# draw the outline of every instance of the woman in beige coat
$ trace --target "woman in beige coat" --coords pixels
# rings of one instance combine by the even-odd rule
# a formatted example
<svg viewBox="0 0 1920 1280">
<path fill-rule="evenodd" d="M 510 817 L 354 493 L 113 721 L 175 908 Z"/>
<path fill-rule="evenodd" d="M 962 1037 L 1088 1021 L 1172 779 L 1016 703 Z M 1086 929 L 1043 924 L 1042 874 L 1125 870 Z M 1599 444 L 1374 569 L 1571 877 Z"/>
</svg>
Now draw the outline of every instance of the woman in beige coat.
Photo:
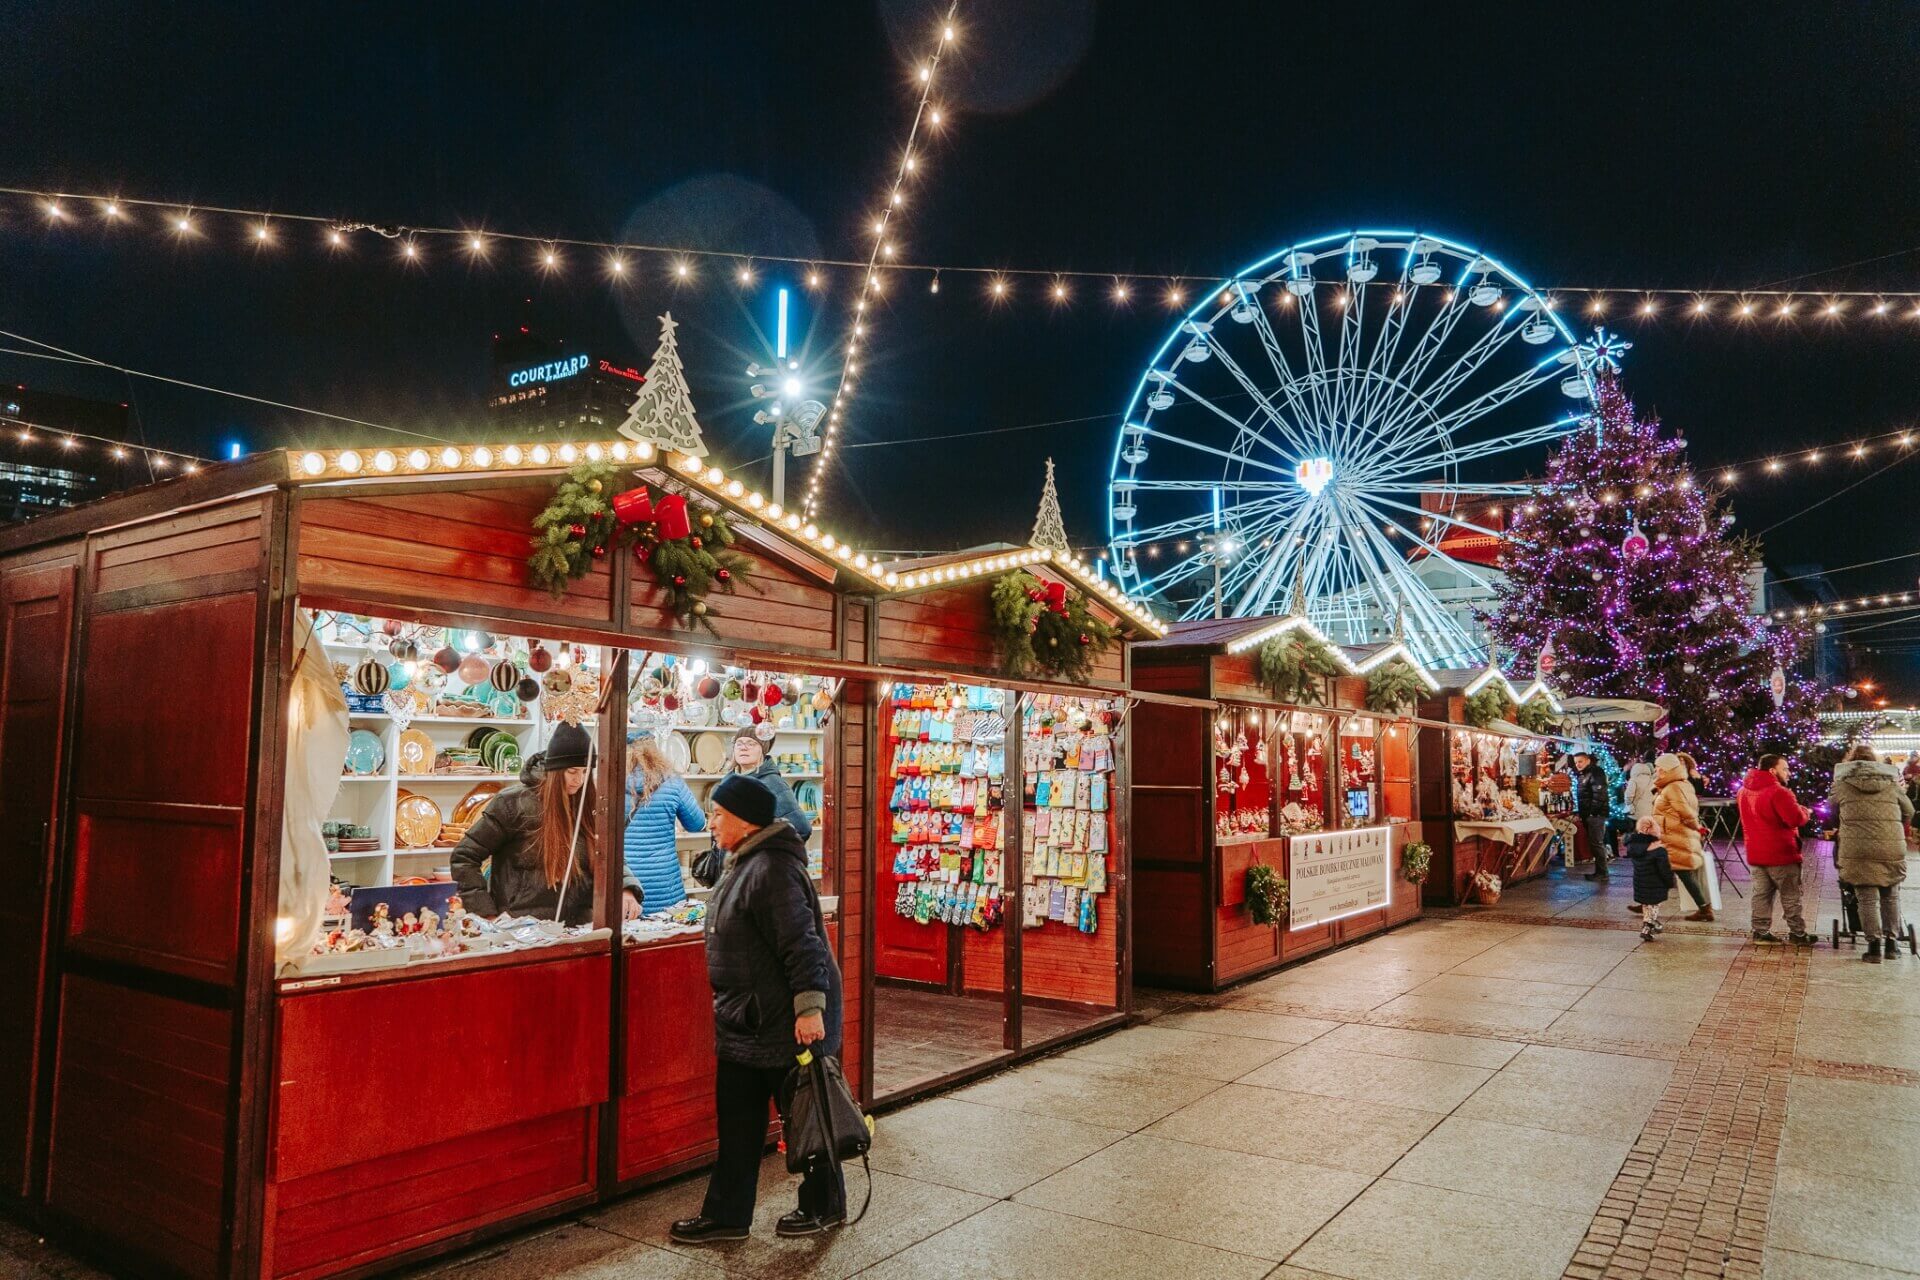
<svg viewBox="0 0 1920 1280">
<path fill-rule="evenodd" d="M 1835 766 L 1830 796 L 1837 822 L 1836 864 L 1840 881 L 1855 888 L 1862 931 L 1867 941 L 1866 962 L 1879 963 L 1883 947 L 1888 958 L 1895 956 L 1902 927 L 1899 917 L 1899 886 L 1906 876 L 1906 828 L 1915 814 L 1894 766 L 1880 761 L 1871 746 L 1860 744 L 1849 749 L 1844 760 Z"/>
<path fill-rule="evenodd" d="M 1699 875 L 1705 865 L 1701 840 L 1699 807 L 1685 764 L 1676 754 L 1662 754 L 1654 761 L 1654 787 L 1653 818 L 1658 828 L 1657 838 L 1666 851 L 1672 870 L 1701 907 L 1686 919 L 1709 921 L 1714 919 L 1709 897 Z"/>
</svg>

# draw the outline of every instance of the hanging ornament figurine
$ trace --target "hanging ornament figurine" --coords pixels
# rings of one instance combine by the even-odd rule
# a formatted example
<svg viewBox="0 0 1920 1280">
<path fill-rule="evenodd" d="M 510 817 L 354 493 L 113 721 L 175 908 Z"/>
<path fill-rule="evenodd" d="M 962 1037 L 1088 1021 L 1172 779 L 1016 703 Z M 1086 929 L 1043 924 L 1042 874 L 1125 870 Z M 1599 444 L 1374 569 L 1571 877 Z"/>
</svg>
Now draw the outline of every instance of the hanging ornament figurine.
<svg viewBox="0 0 1920 1280">
<path fill-rule="evenodd" d="M 1639 524 L 1637 517 L 1630 512 L 1630 526 L 1621 544 L 1621 553 L 1624 558 L 1631 560 L 1646 554 L 1650 546 L 1649 540 Z"/>
</svg>

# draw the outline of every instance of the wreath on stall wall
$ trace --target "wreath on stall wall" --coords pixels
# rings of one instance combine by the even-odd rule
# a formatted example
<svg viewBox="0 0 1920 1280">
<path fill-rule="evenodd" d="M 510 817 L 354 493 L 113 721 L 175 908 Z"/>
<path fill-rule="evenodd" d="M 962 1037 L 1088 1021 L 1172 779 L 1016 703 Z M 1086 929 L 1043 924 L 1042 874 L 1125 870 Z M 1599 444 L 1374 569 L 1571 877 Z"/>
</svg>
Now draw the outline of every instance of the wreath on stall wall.
<svg viewBox="0 0 1920 1280">
<path fill-rule="evenodd" d="M 1324 702 L 1325 678 L 1339 674 L 1341 668 L 1331 648 L 1313 637 L 1295 633 L 1265 641 L 1258 651 L 1258 675 L 1260 684 L 1279 701 L 1284 703 L 1317 705 Z"/>
<path fill-rule="evenodd" d="M 1006 676 L 1022 679 L 1036 671 L 1087 684 L 1097 660 L 1111 649 L 1118 635 L 1118 628 L 1096 617 L 1085 594 L 1068 590 L 1064 583 L 1047 582 L 1023 570 L 1011 571 L 994 580 L 990 594 L 991 628 Z"/>
<path fill-rule="evenodd" d="M 1403 848 L 1401 862 L 1401 874 L 1403 879 L 1411 884 L 1422 885 L 1431 873 L 1432 849 L 1428 843 L 1415 841 L 1407 843 Z"/>
<path fill-rule="evenodd" d="M 1471 727 L 1483 729 L 1504 715 L 1509 705 L 1503 692 L 1492 684 L 1465 698 L 1464 710 L 1466 721 Z"/>
<path fill-rule="evenodd" d="M 1518 709 L 1514 722 L 1529 732 L 1541 736 L 1549 735 L 1561 723 L 1561 717 L 1555 713 L 1544 696 L 1537 695 Z"/>
<path fill-rule="evenodd" d="M 1267 863 L 1252 863 L 1246 873 L 1246 901 L 1254 923 L 1263 926 L 1276 927 L 1282 923 L 1286 915 L 1289 898 L 1289 884 Z"/>
<path fill-rule="evenodd" d="M 1414 667 L 1403 659 L 1395 658 L 1383 664 L 1368 675 L 1365 704 L 1368 709 L 1380 713 L 1392 713 L 1415 704 L 1423 688 L 1421 677 Z"/>
<path fill-rule="evenodd" d="M 615 494 L 620 468 L 608 462 L 584 462 L 573 467 L 559 480 L 545 508 L 534 518 L 534 551 L 528 562 L 531 579 L 557 599 L 566 594 L 569 583 L 590 574 L 594 563 L 620 547 L 632 546 L 636 559 L 650 570 L 656 585 L 666 596 L 669 610 L 680 624 L 714 630 L 708 597 L 715 588 L 732 594 L 751 570 L 752 559 L 735 548 L 736 537 L 724 513 L 714 508 L 690 506 L 684 495 L 666 494 L 655 500 L 644 484 Z"/>
</svg>

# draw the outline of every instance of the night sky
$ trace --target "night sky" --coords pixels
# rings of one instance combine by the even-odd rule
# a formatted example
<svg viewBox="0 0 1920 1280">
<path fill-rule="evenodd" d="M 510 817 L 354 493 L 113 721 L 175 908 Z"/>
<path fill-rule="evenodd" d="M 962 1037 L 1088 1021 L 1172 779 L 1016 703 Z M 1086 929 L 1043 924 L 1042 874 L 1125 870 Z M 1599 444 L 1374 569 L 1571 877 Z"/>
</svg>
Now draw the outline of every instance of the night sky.
<svg viewBox="0 0 1920 1280">
<path fill-rule="evenodd" d="M 1756 287 L 1796 276 L 1814 288 L 1920 289 L 1920 100 L 1912 93 L 1920 14 L 1910 3 L 1659 6 L 1326 6 L 963 1 L 944 129 L 913 192 L 903 256 L 924 263 L 1220 275 L 1289 242 L 1356 225 L 1413 225 L 1484 247 L 1540 286 Z M 0 97 L 1 185 L 308 212 L 365 221 L 633 239 L 802 256 L 853 257 L 905 132 L 913 57 L 941 7 L 917 3 L 367 7 L 74 4 L 17 7 L 10 15 L 11 73 Z M 716 264 L 676 291 L 657 260 L 616 290 L 584 252 L 544 279 L 526 246 L 475 269 L 443 247 L 420 269 L 399 266 L 391 242 L 360 235 L 350 255 L 329 256 L 317 228 L 284 226 L 278 248 L 254 252 L 240 223 L 205 217 L 190 240 L 83 219 L 51 231 L 28 200 L 0 199 L 0 327 L 113 362 L 454 438 L 479 420 L 493 332 L 525 321 L 644 367 L 663 308 L 674 310 L 709 440 L 724 459 L 765 455 L 744 389 L 778 273 L 762 268 L 746 293 Z M 988 307 L 978 279 L 948 275 L 939 294 L 895 287 L 878 320 L 873 362 L 847 444 L 827 520 L 865 545 L 929 549 L 1024 535 L 1046 456 L 1057 458 L 1069 531 L 1089 544 L 1103 534 L 1106 473 L 1120 410 L 1172 318 L 1145 298 L 1117 309 L 1089 282 L 1061 309 L 1031 280 L 1017 305 Z M 1639 322 L 1610 317 L 1635 343 L 1625 377 L 1637 401 L 1686 433 L 1703 468 L 1920 425 L 1920 322 Z M 1770 561 L 1835 567 L 1912 551 L 1914 463 L 1902 464 L 1799 519 L 1795 514 L 1887 460 L 1837 461 L 1736 489 L 1740 528 L 1766 534 Z M 211 453 L 236 435 L 249 445 L 373 442 L 377 432 L 136 382 L 134 400 L 151 443 Z M 128 394 L 119 376 L 0 354 L 0 378 L 117 399 Z M 1837 577 L 1846 594 L 1914 586 L 1919 556 Z M 819 346 L 839 333 L 850 274 L 800 327 Z M 915 439 L 1040 423 L 1060 425 L 927 443 Z M 1920 623 L 1875 631 L 1896 648 Z"/>
</svg>

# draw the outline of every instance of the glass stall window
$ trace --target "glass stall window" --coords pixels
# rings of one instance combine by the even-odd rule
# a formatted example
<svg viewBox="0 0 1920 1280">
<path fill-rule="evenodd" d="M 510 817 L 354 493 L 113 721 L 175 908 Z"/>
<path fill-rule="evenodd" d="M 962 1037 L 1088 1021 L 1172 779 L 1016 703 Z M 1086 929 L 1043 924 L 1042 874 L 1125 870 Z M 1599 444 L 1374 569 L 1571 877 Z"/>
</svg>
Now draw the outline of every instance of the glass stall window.
<svg viewBox="0 0 1920 1280">
<path fill-rule="evenodd" d="M 1340 776 L 1336 796 L 1339 808 L 1340 824 L 1344 829 L 1377 825 L 1382 819 L 1379 725 L 1373 718 L 1361 716 L 1349 718 L 1341 725 L 1339 754 Z"/>
<path fill-rule="evenodd" d="M 1277 787 L 1282 833 L 1287 835 L 1308 834 L 1327 829 L 1329 764 L 1327 756 L 1331 717 L 1309 712 L 1282 712 L 1276 719 L 1273 743 L 1269 750 L 1270 766 Z"/>
<path fill-rule="evenodd" d="M 1269 756 L 1268 713 L 1253 708 L 1231 707 L 1222 710 L 1215 720 L 1213 750 L 1215 777 L 1215 836 L 1220 841 L 1270 837 L 1273 790 Z"/>
</svg>

